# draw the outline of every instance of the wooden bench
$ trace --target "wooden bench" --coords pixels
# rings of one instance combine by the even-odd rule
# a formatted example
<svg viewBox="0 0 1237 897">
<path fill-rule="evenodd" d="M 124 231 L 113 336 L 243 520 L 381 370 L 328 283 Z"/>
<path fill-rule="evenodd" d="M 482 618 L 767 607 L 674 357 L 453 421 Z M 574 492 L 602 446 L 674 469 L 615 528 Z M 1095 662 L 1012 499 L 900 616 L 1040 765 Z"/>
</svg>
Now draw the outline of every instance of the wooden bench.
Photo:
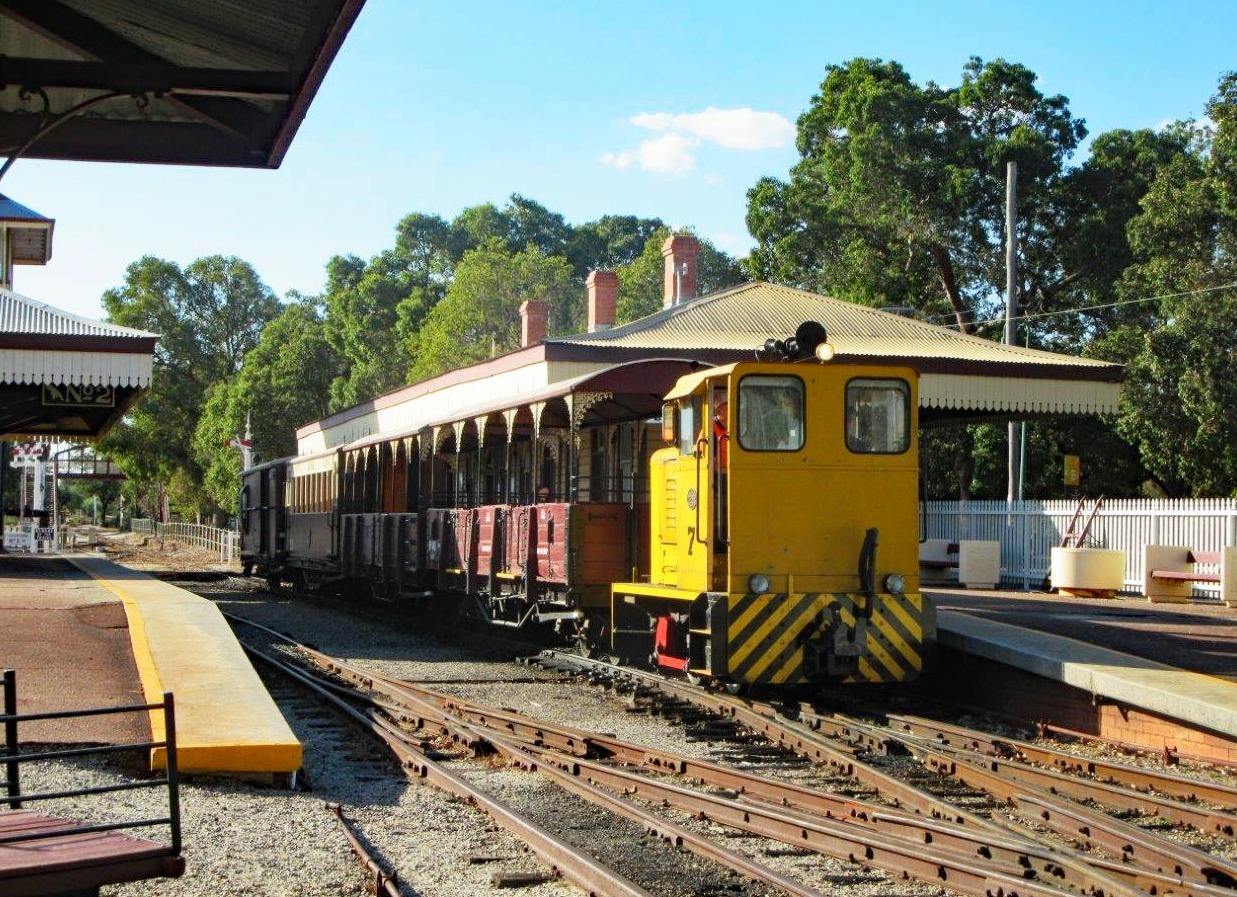
<svg viewBox="0 0 1237 897">
<path fill-rule="evenodd" d="M 162 877 L 179 877 L 184 871 L 184 857 L 171 855 L 168 845 L 116 831 L 97 831 L 77 820 L 51 816 L 28 810 L 0 811 L 0 892 L 9 897 L 57 894 L 97 894 L 100 886 Z"/>
<path fill-rule="evenodd" d="M 1152 603 L 1184 603 L 1189 601 L 1196 583 L 1214 583 L 1220 585 L 1220 597 L 1229 607 L 1237 607 L 1237 547 L 1227 547 L 1217 552 L 1196 550 L 1181 546 L 1145 545 L 1143 559 L 1144 594 Z M 1212 567 L 1216 570 L 1202 570 L 1198 567 Z"/>
<path fill-rule="evenodd" d="M 7 897 L 35 897 L 39 895 L 98 895 L 100 886 L 163 877 L 178 877 L 183 874 L 174 709 L 171 693 L 161 703 L 71 711 L 17 714 L 15 671 L 5 670 L 3 681 L 4 700 L 0 723 L 4 738 L 0 746 L 0 764 L 5 772 L 0 787 L 0 817 L 0 895 Z M 117 713 L 145 713 L 159 709 L 165 714 L 165 741 L 101 745 L 58 750 L 22 750 L 18 737 L 18 723 L 34 720 L 92 716 Z M 161 777 L 107 786 L 54 792 L 22 792 L 19 770 L 23 764 L 64 758 L 139 752 L 148 760 L 155 749 L 166 751 L 166 772 Z M 167 787 L 168 815 L 117 822 L 84 822 L 29 810 L 23 804 L 111 791 Z M 124 829 L 144 829 L 152 826 L 168 828 L 171 843 L 161 843 L 131 834 Z"/>
<path fill-rule="evenodd" d="M 956 557 L 959 551 L 959 543 L 938 539 L 929 539 L 920 544 L 919 567 L 934 570 L 947 570 L 957 566 L 958 561 Z"/>
</svg>

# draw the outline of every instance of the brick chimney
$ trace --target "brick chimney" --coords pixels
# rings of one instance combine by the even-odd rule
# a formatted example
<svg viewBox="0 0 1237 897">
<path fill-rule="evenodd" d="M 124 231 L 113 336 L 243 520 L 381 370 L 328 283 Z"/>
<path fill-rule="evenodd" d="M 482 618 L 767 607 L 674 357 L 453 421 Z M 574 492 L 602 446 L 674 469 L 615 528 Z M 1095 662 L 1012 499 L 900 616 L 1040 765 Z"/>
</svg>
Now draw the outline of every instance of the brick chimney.
<svg viewBox="0 0 1237 897">
<path fill-rule="evenodd" d="M 697 269 L 700 245 L 696 237 L 689 234 L 675 234 L 667 238 L 662 245 L 665 277 L 664 284 L 664 307 L 670 307 L 696 297 L 697 287 Z"/>
<path fill-rule="evenodd" d="M 549 311 L 549 302 L 542 300 L 526 300 L 519 307 L 519 312 L 521 323 L 521 348 L 537 344 L 546 339 Z"/>
<path fill-rule="evenodd" d="M 588 305 L 588 332 L 610 329 L 614 325 L 619 284 L 619 279 L 616 273 L 606 270 L 596 270 L 589 273 L 586 282 Z"/>
</svg>

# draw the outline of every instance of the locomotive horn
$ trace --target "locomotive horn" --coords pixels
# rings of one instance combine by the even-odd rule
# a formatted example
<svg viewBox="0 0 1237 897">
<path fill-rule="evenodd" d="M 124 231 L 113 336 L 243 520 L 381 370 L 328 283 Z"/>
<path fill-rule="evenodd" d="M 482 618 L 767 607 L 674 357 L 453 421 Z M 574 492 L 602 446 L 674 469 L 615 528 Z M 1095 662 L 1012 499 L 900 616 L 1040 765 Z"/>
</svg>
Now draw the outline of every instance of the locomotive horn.
<svg viewBox="0 0 1237 897">
<path fill-rule="evenodd" d="M 786 339 L 786 353 L 789 360 L 813 355 L 817 347 L 827 340 L 827 332 L 824 326 L 816 321 L 804 321 L 796 330 L 794 336 Z"/>
</svg>

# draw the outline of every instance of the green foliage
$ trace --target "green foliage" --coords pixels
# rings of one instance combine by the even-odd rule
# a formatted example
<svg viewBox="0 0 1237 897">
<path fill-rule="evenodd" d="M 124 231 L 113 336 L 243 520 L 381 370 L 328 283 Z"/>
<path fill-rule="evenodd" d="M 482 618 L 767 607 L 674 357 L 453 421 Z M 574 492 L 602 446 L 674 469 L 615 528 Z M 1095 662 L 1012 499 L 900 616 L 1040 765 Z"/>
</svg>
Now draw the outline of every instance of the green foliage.
<svg viewBox="0 0 1237 897">
<path fill-rule="evenodd" d="M 230 514 L 236 512 L 236 485 L 241 459 L 238 449 L 226 447 L 228 440 L 244 436 L 247 419 L 251 427 L 254 450 L 260 461 L 295 454 L 295 428 L 329 414 L 329 388 L 339 369 L 339 361 L 326 338 L 317 305 L 310 299 L 287 304 L 280 316 L 268 323 L 257 345 L 247 354 L 244 365 L 235 377 L 215 384 L 209 392 L 192 439 L 193 456 L 204 473 L 204 488 L 212 500 Z"/>
<path fill-rule="evenodd" d="M 549 333 L 572 332 L 581 329 L 584 312 L 582 291 L 564 257 L 546 255 L 534 247 L 514 253 L 497 240 L 493 240 L 466 253 L 456 269 L 456 275 L 444 299 L 428 314 L 418 336 L 416 356 L 408 375 L 412 382 L 519 348 L 520 341 L 519 305 L 532 299 L 550 303 Z"/>
<path fill-rule="evenodd" d="M 969 330 L 990 311 L 993 295 L 1003 292 L 1002 232 L 1005 165 L 1008 160 L 1019 163 L 1019 205 L 1027 244 L 1041 240 L 1054 219 L 1065 160 L 1086 133 L 1082 123 L 1072 118 L 1064 96 L 1044 97 L 1034 86 L 1036 76 L 1026 67 L 1002 61 L 969 60 L 958 88 L 914 84 L 899 64 L 875 59 L 855 59 L 842 66 L 829 66 L 821 90 L 797 124 L 800 159 L 787 183 L 766 177 L 749 192 L 748 226 L 758 243 L 747 263 L 751 276 L 785 282 L 874 306 L 910 306 Z M 1051 252 L 1040 266 L 1051 273 L 1057 261 Z M 1023 255 L 1036 256 L 1028 244 Z"/>
<path fill-rule="evenodd" d="M 625 323 L 660 310 L 664 303 L 664 259 L 661 246 L 671 233 L 670 228 L 660 227 L 650 233 L 644 243 L 642 252 L 628 264 L 619 266 L 617 272 L 620 281 L 616 312 L 616 323 Z M 741 283 L 744 277 L 740 266 L 733 258 L 718 250 L 710 241 L 702 239 L 697 269 L 697 293 L 703 295 Z"/>
<path fill-rule="evenodd" d="M 114 459 L 139 487 L 153 486 L 166 492 L 181 512 L 191 516 L 209 510 L 210 502 L 203 490 L 202 472 L 189 447 L 209 388 L 237 373 L 245 355 L 257 342 L 264 326 L 279 313 L 279 302 L 246 261 L 215 256 L 197 260 L 182 271 L 175 263 L 147 256 L 128 267 L 124 286 L 104 293 L 103 303 L 111 322 L 160 334 L 151 391 L 102 444 L 101 452 Z"/>
<path fill-rule="evenodd" d="M 1143 300 L 1138 314 L 1096 344 L 1095 354 L 1128 364 L 1118 428 L 1137 448 L 1160 489 L 1168 495 L 1208 496 L 1237 495 L 1237 456 L 1231 449 L 1237 439 L 1237 364 L 1231 337 L 1237 330 L 1237 157 L 1237 74 L 1225 75 L 1207 109 L 1213 126 L 1179 125 L 1173 133 L 1184 149 L 1156 169 L 1156 176 L 1141 202 L 1141 213 L 1130 222 L 1129 233 L 1134 260 L 1117 285 L 1122 299 Z"/>
<path fill-rule="evenodd" d="M 352 405 L 403 384 L 407 365 L 400 363 L 426 314 L 443 297 L 465 239 L 438 216 L 411 214 L 398 223 L 395 246 L 365 263 L 354 256 L 337 256 L 328 263 L 328 282 L 324 297 L 326 310 L 325 334 L 335 352 L 344 364 L 328 390 L 332 411 Z"/>
</svg>

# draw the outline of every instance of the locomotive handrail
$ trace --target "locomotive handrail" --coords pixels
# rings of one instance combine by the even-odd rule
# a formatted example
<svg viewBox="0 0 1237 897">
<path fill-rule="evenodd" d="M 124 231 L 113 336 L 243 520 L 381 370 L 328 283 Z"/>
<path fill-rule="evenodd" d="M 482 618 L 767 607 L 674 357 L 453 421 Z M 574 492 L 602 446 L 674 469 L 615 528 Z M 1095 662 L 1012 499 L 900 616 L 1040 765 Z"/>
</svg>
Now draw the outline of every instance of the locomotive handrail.
<svg viewBox="0 0 1237 897">
<path fill-rule="evenodd" d="M 700 510 L 701 502 L 701 468 L 703 459 L 708 450 L 709 442 L 707 437 L 701 436 L 696 440 L 695 463 L 696 478 L 695 483 L 695 488 L 697 499 L 694 506 L 695 524 L 691 532 L 693 540 L 702 545 L 707 544 L 706 540 L 700 537 L 701 527 L 701 514 Z"/>
</svg>

